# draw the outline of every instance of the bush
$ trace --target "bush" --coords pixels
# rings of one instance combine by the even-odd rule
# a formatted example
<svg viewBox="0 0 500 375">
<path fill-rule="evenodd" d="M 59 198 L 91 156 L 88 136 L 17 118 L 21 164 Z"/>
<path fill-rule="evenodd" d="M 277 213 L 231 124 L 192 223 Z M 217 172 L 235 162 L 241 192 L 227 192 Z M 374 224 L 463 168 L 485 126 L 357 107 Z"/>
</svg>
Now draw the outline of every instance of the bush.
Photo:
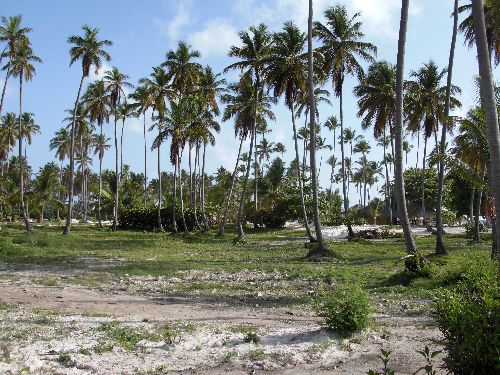
<svg viewBox="0 0 500 375">
<path fill-rule="evenodd" d="M 465 233 L 467 238 L 474 238 L 475 234 L 475 225 L 473 220 L 472 222 L 468 222 L 465 226 Z M 479 232 L 482 233 L 486 232 L 486 228 L 485 228 L 484 224 L 480 223 L 479 224 Z"/>
<path fill-rule="evenodd" d="M 365 239 L 381 239 L 396 238 L 400 238 L 401 236 L 400 234 L 395 232 L 391 232 L 385 229 L 370 229 L 366 230 L 363 230 L 355 232 L 356 238 Z"/>
<path fill-rule="evenodd" d="M 127 210 L 121 213 L 119 217 L 119 226 L 123 229 L 127 229 L 153 231 L 158 229 L 157 216 L 157 208 L 151 208 L 149 209 L 137 209 Z M 161 219 L 163 228 L 168 231 L 172 225 L 172 207 L 161 208 Z M 185 207 L 184 213 L 186 224 L 188 230 L 196 230 L 194 211 L 190 207 Z M 183 231 L 180 207 L 176 207 L 176 221 L 178 230 Z M 211 210 L 206 209 L 207 224 L 210 228 L 215 222 Z M 198 209 L 197 216 L 199 224 L 202 225 L 202 220 L 200 211 Z"/>
<path fill-rule="evenodd" d="M 445 338 L 445 348 L 447 355 L 445 362 L 449 371 L 455 374 L 491 374 L 500 372 L 500 294 L 497 282 L 495 265 L 488 261 L 478 261 L 467 264 L 458 276 L 458 285 L 452 290 L 444 290 L 439 292 L 435 307 L 438 325 Z"/>
<path fill-rule="evenodd" d="M 317 314 L 325 320 L 325 326 L 336 331 L 342 336 L 348 336 L 356 332 L 364 329 L 370 325 L 371 319 L 370 315 L 373 310 L 373 307 L 367 293 L 358 286 L 355 285 L 351 286 L 346 286 L 338 287 L 334 290 L 323 294 L 319 298 L 314 307 Z"/>
</svg>

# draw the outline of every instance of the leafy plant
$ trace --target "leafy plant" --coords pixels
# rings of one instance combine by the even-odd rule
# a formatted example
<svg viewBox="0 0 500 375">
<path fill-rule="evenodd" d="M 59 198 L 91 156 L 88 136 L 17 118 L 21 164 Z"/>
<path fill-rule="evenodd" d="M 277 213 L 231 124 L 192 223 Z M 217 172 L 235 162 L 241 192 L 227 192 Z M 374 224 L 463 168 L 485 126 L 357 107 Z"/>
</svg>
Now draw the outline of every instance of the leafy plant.
<svg viewBox="0 0 500 375">
<path fill-rule="evenodd" d="M 373 370 L 369 370 L 367 374 L 370 375 L 395 375 L 395 371 L 390 369 L 388 365 L 390 354 L 393 352 L 382 349 L 381 348 L 381 353 L 378 357 L 382 360 L 384 367 L 382 371 L 380 372 Z"/>
<path fill-rule="evenodd" d="M 370 314 L 373 310 L 373 306 L 366 292 L 356 285 L 338 287 L 333 291 L 322 294 L 316 302 L 314 307 L 316 312 L 320 317 L 324 318 L 326 327 L 338 332 L 342 336 L 348 336 L 369 326 L 371 322 Z"/>
</svg>

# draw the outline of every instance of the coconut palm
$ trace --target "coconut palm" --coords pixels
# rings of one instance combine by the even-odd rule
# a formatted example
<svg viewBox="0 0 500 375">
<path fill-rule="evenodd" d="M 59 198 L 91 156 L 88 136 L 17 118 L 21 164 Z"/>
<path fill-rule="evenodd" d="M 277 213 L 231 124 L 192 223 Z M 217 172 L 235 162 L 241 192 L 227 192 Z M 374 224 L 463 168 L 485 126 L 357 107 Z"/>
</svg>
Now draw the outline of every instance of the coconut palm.
<svg viewBox="0 0 500 375">
<path fill-rule="evenodd" d="M 92 137 L 92 143 L 94 150 L 94 155 L 98 155 L 99 161 L 99 186 L 98 209 L 98 215 L 99 225 L 102 226 L 101 209 L 102 185 L 102 161 L 105 153 L 111 146 L 108 142 L 112 139 L 106 137 L 103 133 L 99 134 L 94 134 Z"/>
<path fill-rule="evenodd" d="M 133 115 L 133 107 L 124 99 L 123 101 L 118 108 L 118 118 L 122 120 L 122 123 L 120 139 L 120 176 L 123 176 L 123 142 L 124 128 L 126 119 L 132 117 Z"/>
<path fill-rule="evenodd" d="M 18 123 L 16 114 L 13 112 L 8 112 L 6 115 L 2 116 L 0 123 L 0 143 L 2 151 L 1 160 L 9 160 L 9 155 L 11 148 L 15 145 L 18 138 Z"/>
<path fill-rule="evenodd" d="M 317 111 L 314 92 L 315 87 L 313 45 L 313 4 L 312 0 L 309 0 L 308 33 L 307 32 L 308 46 L 308 77 L 307 81 L 308 85 L 309 109 L 310 124 L 309 122 L 310 136 L 310 161 L 312 189 L 312 201 L 313 219 L 315 228 L 317 245 L 317 252 L 320 254 L 325 254 L 328 250 L 324 242 L 319 215 L 318 194 L 318 186 L 316 166 L 316 126 L 315 124 Z"/>
<path fill-rule="evenodd" d="M 71 141 L 69 132 L 64 126 L 56 132 L 54 137 L 50 140 L 49 147 L 51 151 L 56 151 L 56 156 L 60 163 L 60 174 L 59 178 L 61 187 L 63 183 L 63 163 L 65 159 L 69 157 L 70 153 L 70 145 Z M 57 219 L 60 220 L 59 211 L 59 207 L 57 210 Z M 61 191 L 60 196 L 60 201 L 63 201 Z"/>
<path fill-rule="evenodd" d="M 405 154 L 405 163 L 407 166 L 408 162 L 408 155 L 413 147 L 414 146 L 407 141 L 408 140 L 403 140 L 403 150 Z"/>
<path fill-rule="evenodd" d="M 0 101 L 0 115 L 1 117 L 7 84 L 9 79 L 12 74 L 12 66 L 11 62 L 16 58 L 19 44 L 20 45 L 21 40 L 26 39 L 28 34 L 33 30 L 27 27 L 21 27 L 22 18 L 21 14 L 16 16 L 6 17 L 1 17 L 0 34 L 0 42 L 6 42 L 6 47 L 0 57 L 0 63 L 3 56 L 7 56 L 9 60 L 8 64 L 4 68 L 6 75 L 2 91 L 2 95 Z"/>
<path fill-rule="evenodd" d="M 73 113 L 73 118 L 71 128 L 70 163 L 70 175 L 68 199 L 68 206 L 66 222 L 63 234 L 69 234 L 71 226 L 73 199 L 74 174 L 75 126 L 77 112 L 77 108 L 79 104 L 81 91 L 84 79 L 89 76 L 91 67 L 95 67 L 96 73 L 102 65 L 102 59 L 110 61 L 112 57 L 102 48 L 113 45 L 110 40 L 98 40 L 99 29 L 84 25 L 82 28 L 84 32 L 84 36 L 73 35 L 68 38 L 68 43 L 73 45 L 70 50 L 70 66 L 81 59 L 82 67 L 82 74 L 77 95 L 74 106 Z"/>
<path fill-rule="evenodd" d="M 28 137 L 28 140 L 31 144 L 31 132 L 36 128 L 34 122 L 31 121 L 30 115 L 24 116 L 25 124 L 26 125 L 23 129 L 22 95 L 23 81 L 27 82 L 32 80 L 36 72 L 34 64 L 42 62 L 40 58 L 34 54 L 29 41 L 27 37 L 24 37 L 18 41 L 15 56 L 9 60 L 8 68 L 13 76 L 19 78 L 19 124 L 18 143 L 19 149 L 20 171 L 19 176 L 20 204 L 24 223 L 27 231 L 31 233 L 32 229 L 25 207 L 24 200 L 24 180 L 22 152 L 22 148 L 23 138 Z"/>
<path fill-rule="evenodd" d="M 446 140 L 447 128 L 449 121 L 450 105 L 452 86 L 452 77 L 454 58 L 458 24 L 458 0 L 455 0 L 454 5 L 454 19 L 452 37 L 449 56 L 449 60 L 447 72 L 447 81 L 445 97 L 444 118 L 442 125 L 442 131 L 439 152 L 441 155 L 445 155 L 446 151 Z M 438 189 L 436 206 L 436 235 L 436 254 L 441 255 L 448 254 L 444 243 L 443 234 L 442 206 L 444 187 L 444 162 L 441 158 L 438 165 Z"/>
<path fill-rule="evenodd" d="M 192 47 L 184 42 L 179 42 L 177 50 L 170 50 L 167 54 L 166 61 L 161 65 L 166 68 L 171 78 L 171 86 L 175 93 L 175 94 L 179 101 L 181 100 L 183 96 L 187 95 L 197 87 L 200 72 L 202 68 L 200 64 L 193 61 L 195 59 L 200 57 L 200 52 L 196 50 L 191 50 Z"/>
<path fill-rule="evenodd" d="M 103 124 L 109 122 L 110 106 L 110 98 L 107 94 L 105 84 L 103 80 L 98 80 L 98 81 L 91 83 L 88 87 L 83 99 L 87 109 L 90 120 L 95 122 L 99 125 L 100 131 L 99 136 L 95 137 L 94 141 L 100 141 L 95 144 L 95 154 L 98 154 L 99 158 L 99 182 L 98 205 L 98 216 L 99 226 L 102 226 L 101 208 L 102 194 L 102 158 L 104 154 L 101 143 L 102 139 L 106 139 L 103 134 Z"/>
<path fill-rule="evenodd" d="M 35 123 L 34 114 L 29 112 L 25 112 L 21 114 L 22 132 L 22 136 L 26 141 L 28 146 L 32 144 L 33 136 L 41 133 L 39 125 Z M 24 147 L 25 160 L 26 158 L 26 144 Z"/>
<path fill-rule="evenodd" d="M 359 13 L 355 13 L 351 18 L 343 5 L 337 5 L 327 9 L 324 13 L 326 21 L 326 25 L 320 22 L 315 22 L 314 32 L 316 36 L 322 44 L 319 48 L 324 57 L 323 72 L 332 78 L 332 86 L 335 94 L 340 100 L 340 123 L 342 163 L 342 168 L 345 175 L 344 150 L 343 86 L 344 82 L 346 76 L 356 76 L 361 79 L 364 73 L 359 61 L 359 59 L 372 62 L 377 50 L 373 44 L 361 41 L 364 36 L 361 30 L 362 23 L 358 21 Z M 344 178 L 343 187 L 344 209 L 346 216 L 348 215 L 349 204 L 346 185 Z M 355 237 L 349 220 L 347 220 L 349 237 Z"/>
<path fill-rule="evenodd" d="M 430 61 L 417 71 L 411 71 L 410 76 L 415 79 L 405 83 L 407 96 L 406 100 L 405 109 L 408 121 L 408 129 L 414 133 L 419 129 L 422 128 L 424 136 L 424 146 L 422 168 L 422 192 L 421 213 L 424 225 L 426 224 L 425 211 L 426 213 L 424 188 L 428 137 L 429 138 L 434 135 L 436 145 L 438 144 L 437 135 L 439 124 L 444 115 L 444 105 L 447 87 L 441 86 L 441 82 L 446 73 L 445 69 L 440 71 L 436 64 L 432 61 Z M 461 104 L 454 96 L 450 96 L 449 103 L 451 108 L 459 107 Z M 461 90 L 456 86 L 450 85 L 450 95 L 460 94 Z"/>
<path fill-rule="evenodd" d="M 351 128 L 345 128 L 343 134 L 344 144 L 349 144 L 350 148 L 350 156 L 352 159 L 353 151 L 353 147 L 354 143 L 359 141 L 363 138 L 362 137 L 361 135 L 356 135 L 356 130 L 355 130 Z"/>
<path fill-rule="evenodd" d="M 500 6 L 496 0 L 485 0 L 482 5 L 485 23 L 485 28 L 489 59 L 493 58 L 496 65 L 498 65 L 500 61 Z M 476 36 L 471 4 L 465 4 L 457 8 L 459 13 L 469 13 L 459 25 L 459 30 L 464 34 L 465 42 L 469 48 L 473 48 L 476 43 Z"/>
<path fill-rule="evenodd" d="M 363 197 L 364 197 L 363 201 L 363 205 L 366 206 L 366 189 L 367 183 L 366 183 L 368 178 L 367 175 L 367 171 L 365 166 L 367 165 L 367 160 L 366 155 L 370 152 L 371 148 L 370 144 L 365 140 L 361 140 L 357 142 L 353 149 L 354 153 L 361 153 L 362 155 L 362 160 L 366 161 L 361 165 L 365 168 L 362 168 L 362 176 L 364 184 L 364 190 Z"/>
<path fill-rule="evenodd" d="M 143 116 L 143 128 L 144 150 L 144 209 L 147 205 L 147 152 L 146 129 L 146 111 L 154 105 L 154 100 L 150 90 L 146 84 L 141 84 L 143 85 L 138 86 L 135 91 L 128 97 L 134 101 L 132 104 L 131 104 L 136 111 L 138 117 L 141 113 Z"/>
<path fill-rule="evenodd" d="M 271 37 L 268 32 L 267 27 L 263 24 L 250 27 L 249 31 L 241 31 L 239 34 L 241 46 L 232 46 L 228 54 L 229 57 L 233 57 L 239 60 L 224 69 L 224 73 L 234 69 L 239 69 L 250 83 L 251 81 L 254 86 L 254 92 L 253 97 L 255 102 L 253 107 L 254 111 L 253 117 L 254 123 L 250 133 L 251 138 L 246 174 L 243 182 L 243 186 L 237 218 L 237 229 L 238 239 L 243 239 L 244 235 L 243 226 L 243 208 L 246 194 L 254 144 L 256 144 L 257 127 L 259 103 L 263 93 L 263 71 L 270 52 Z M 254 191 L 255 210 L 257 210 L 257 191 Z M 257 178 L 257 166 L 255 166 L 255 178 Z"/>
<path fill-rule="evenodd" d="M 285 95 L 285 103 L 291 112 L 293 135 L 295 150 L 295 157 L 299 161 L 299 154 L 295 107 L 299 93 L 303 95 L 307 91 L 306 87 L 307 77 L 306 73 L 307 59 L 307 55 L 304 51 L 306 40 L 306 35 L 292 22 L 286 22 L 282 31 L 274 34 L 272 44 L 268 65 L 266 69 L 266 79 L 273 92 L 275 97 Z M 304 183 L 300 168 L 300 163 L 297 163 L 297 178 L 299 187 L 304 225 L 310 242 L 315 242 L 309 226 L 305 204 L 303 184 Z"/>
<path fill-rule="evenodd" d="M 333 148 L 334 154 L 336 151 L 336 142 L 337 144 L 336 130 L 339 128 L 340 124 L 338 120 L 335 116 L 331 116 L 324 122 L 324 127 L 328 129 L 329 131 L 333 132 Z"/>
<path fill-rule="evenodd" d="M 269 96 L 263 95 L 259 98 L 257 111 L 255 109 L 255 89 L 251 77 L 245 76 L 236 84 L 228 85 L 229 93 L 223 95 L 222 100 L 226 105 L 223 114 L 222 121 L 227 121 L 234 118 L 234 125 L 235 137 L 240 139 L 240 143 L 232 178 L 231 186 L 227 195 L 223 218 L 219 228 L 218 235 L 221 236 L 224 234 L 227 218 L 238 170 L 240 160 L 244 160 L 241 157 L 241 151 L 244 140 L 251 136 L 256 123 L 261 124 L 267 122 L 268 119 L 273 120 L 275 119 L 274 113 L 270 109 L 275 100 Z M 247 166 L 246 170 L 248 173 L 250 163 L 247 156 L 246 162 Z M 257 120 L 253 119 L 256 113 L 257 113 Z"/>
<path fill-rule="evenodd" d="M 126 100 L 126 94 L 124 90 L 128 88 L 133 88 L 133 85 L 126 80 L 129 78 L 126 74 L 121 73 L 117 67 L 113 67 L 110 71 L 105 71 L 104 80 L 106 86 L 106 90 L 110 97 L 110 104 L 112 109 L 114 120 L 114 133 L 115 155 L 115 182 L 116 186 L 114 200 L 114 211 L 112 228 L 113 232 L 117 229 L 119 208 L 119 194 L 120 178 L 118 161 L 119 161 L 118 147 L 117 130 L 117 122 L 120 116 L 118 109 L 122 103 L 122 100 Z"/>
<path fill-rule="evenodd" d="M 395 66 L 385 61 L 380 61 L 372 64 L 369 68 L 367 74 L 354 89 L 354 93 L 358 98 L 358 117 L 363 117 L 362 124 L 363 130 L 373 126 L 374 137 L 377 139 L 381 138 L 384 153 L 383 160 L 386 172 L 386 186 L 385 191 L 390 223 L 392 223 L 392 208 L 388 167 L 387 148 L 389 145 L 389 140 L 386 129 L 389 128 L 390 143 L 392 144 L 393 125 L 395 108 L 395 81 L 396 75 Z"/>
<path fill-rule="evenodd" d="M 488 45 L 485 20 L 482 1 L 474 1 L 472 4 L 472 14 L 474 22 L 474 29 L 481 82 L 482 101 L 486 112 L 486 121 L 488 129 L 488 142 L 490 150 L 491 170 L 492 183 L 494 192 L 495 204 L 496 212 L 500 212 L 500 131 L 498 127 L 498 114 L 495 97 L 495 89 L 488 51 Z M 495 236 L 497 249 L 492 249 L 497 260 L 500 260 L 500 252 L 498 248 L 500 241 L 500 220 L 496 220 L 495 224 L 496 228 Z"/>
<path fill-rule="evenodd" d="M 403 169 L 403 151 L 402 147 L 403 135 L 403 79 L 405 55 L 406 39 L 408 16 L 409 0 L 402 0 L 399 33 L 396 72 L 396 107 L 394 123 L 395 153 L 395 187 L 399 219 L 403 230 L 406 246 L 407 254 L 414 256 L 417 250 L 408 217 L 406 202 Z M 411 264 L 409 260 L 405 266 L 410 266 Z"/>
</svg>

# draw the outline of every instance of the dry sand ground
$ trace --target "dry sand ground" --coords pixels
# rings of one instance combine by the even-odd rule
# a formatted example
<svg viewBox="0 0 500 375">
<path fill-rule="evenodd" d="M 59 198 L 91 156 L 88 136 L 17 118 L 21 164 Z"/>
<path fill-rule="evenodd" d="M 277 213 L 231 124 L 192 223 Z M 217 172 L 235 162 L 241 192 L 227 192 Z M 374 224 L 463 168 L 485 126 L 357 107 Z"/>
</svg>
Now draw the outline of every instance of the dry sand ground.
<svg viewBox="0 0 500 375">
<path fill-rule="evenodd" d="M 0 374 L 18 374 L 24 369 L 34 374 L 263 374 L 365 374 L 370 369 L 381 369 L 381 363 L 378 357 L 381 348 L 392 350 L 390 365 L 399 374 L 410 374 L 425 363 L 415 351 L 428 345 L 433 349 L 439 349 L 442 336 L 426 313 L 411 310 L 407 303 L 376 299 L 375 327 L 344 341 L 322 328 L 318 319 L 307 306 L 270 307 L 261 302 L 266 296 L 258 295 L 247 298 L 222 298 L 208 294 L 184 293 L 173 292 L 175 285 L 216 277 L 229 283 L 249 281 L 250 277 L 244 273 L 212 275 L 201 270 L 188 273 L 178 278 L 129 277 L 119 278 L 109 275 L 105 282 L 93 286 L 77 285 L 67 282 L 78 272 L 100 276 L 99 263 L 89 260 L 89 268 L 77 271 L 56 268 L 16 269 L 0 263 L 0 300 L 15 306 L 0 311 L 0 359 Z M 168 323 L 176 332 L 174 342 L 170 344 L 151 335 L 140 341 L 133 350 L 127 350 L 115 344 L 102 353 L 97 349 L 110 339 L 100 328 L 102 324 L 120 320 L 120 326 L 129 327 L 138 332 L 156 332 L 161 324 Z M 260 343 L 245 343 L 244 327 L 250 326 L 257 333 Z M 250 278 L 255 282 L 281 283 L 268 274 L 254 275 Z M 44 286 L 36 283 L 40 278 L 56 281 L 54 286 Z M 62 362 L 60 352 L 69 354 Z"/>
</svg>

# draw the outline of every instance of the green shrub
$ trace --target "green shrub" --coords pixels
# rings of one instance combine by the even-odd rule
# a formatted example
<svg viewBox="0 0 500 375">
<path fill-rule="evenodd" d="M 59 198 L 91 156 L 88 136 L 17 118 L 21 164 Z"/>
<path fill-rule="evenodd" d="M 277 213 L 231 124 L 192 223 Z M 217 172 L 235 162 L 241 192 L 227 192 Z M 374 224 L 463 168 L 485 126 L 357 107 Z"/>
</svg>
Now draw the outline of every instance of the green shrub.
<svg viewBox="0 0 500 375">
<path fill-rule="evenodd" d="M 153 231 L 158 228 L 157 213 L 157 208 L 150 208 L 148 209 L 139 209 L 125 210 L 119 217 L 119 226 L 123 229 Z M 168 231 L 172 225 L 172 207 L 165 207 L 160 210 L 162 224 L 163 228 Z M 196 230 L 195 219 L 194 210 L 185 206 L 184 213 L 186 224 L 188 230 Z M 212 208 L 207 207 L 206 214 L 208 227 L 214 226 L 215 221 Z M 176 221 L 179 232 L 184 230 L 181 217 L 180 207 L 176 207 Z M 200 211 L 198 209 L 197 216 L 199 224 L 202 225 L 202 219 Z"/>
<path fill-rule="evenodd" d="M 369 326 L 371 322 L 370 314 L 373 310 L 373 307 L 366 292 L 356 285 L 338 287 L 333 291 L 322 294 L 317 301 L 315 305 L 315 310 L 317 314 L 325 320 L 325 326 L 337 332 L 342 336 L 348 336 Z"/>
<path fill-rule="evenodd" d="M 475 225 L 473 220 L 472 222 L 468 222 L 465 226 L 465 234 L 467 238 L 474 238 L 475 234 Z M 486 228 L 485 228 L 484 224 L 480 223 L 479 224 L 479 232 L 482 233 L 486 232 Z"/>
<path fill-rule="evenodd" d="M 476 261 L 466 265 L 458 278 L 458 284 L 453 290 L 443 290 L 438 293 L 436 305 L 436 317 L 439 327 L 445 338 L 445 348 L 447 355 L 445 362 L 449 371 L 455 374 L 491 374 L 500 372 L 500 293 L 498 288 L 496 271 L 494 263 L 487 261 Z"/>
</svg>

